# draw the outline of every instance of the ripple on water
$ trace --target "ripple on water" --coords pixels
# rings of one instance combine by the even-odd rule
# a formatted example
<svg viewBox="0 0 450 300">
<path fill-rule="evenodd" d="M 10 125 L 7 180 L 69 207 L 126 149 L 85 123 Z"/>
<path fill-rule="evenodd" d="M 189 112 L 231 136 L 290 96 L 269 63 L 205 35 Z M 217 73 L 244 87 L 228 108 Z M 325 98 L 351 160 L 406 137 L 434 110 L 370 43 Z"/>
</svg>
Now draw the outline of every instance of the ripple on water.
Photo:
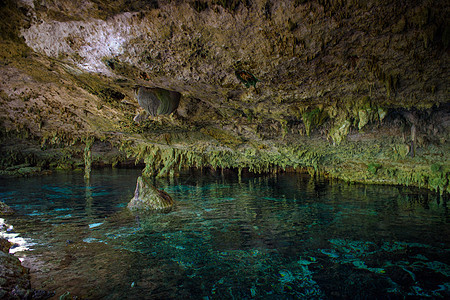
<svg viewBox="0 0 450 300">
<path fill-rule="evenodd" d="M 276 177 L 234 178 L 181 176 L 171 181 L 156 181 L 156 185 L 172 195 L 177 204 L 171 212 L 131 215 L 125 208 L 133 193 L 138 172 L 116 170 L 112 172 L 92 172 L 90 186 L 84 186 L 82 174 L 14 181 L 0 187 L 0 199 L 20 212 L 7 222 L 14 224 L 13 231 L 2 225 L 2 233 L 18 243 L 16 254 L 25 253 L 31 259 L 44 261 L 43 265 L 56 266 L 41 269 L 34 274 L 35 282 L 62 295 L 71 288 L 70 280 L 83 282 L 84 289 L 72 289 L 71 295 L 89 298 L 138 298 L 142 295 L 171 299 L 178 298 L 212 299 L 251 298 L 269 298 L 292 299 L 414 297 L 450 298 L 450 227 L 442 225 L 450 219 L 442 201 L 412 201 L 411 192 L 404 196 L 401 189 L 390 187 L 329 184 L 301 175 L 280 175 Z M 435 199 L 431 193 L 426 199 Z M 56 278 L 51 284 L 47 278 Z"/>
</svg>

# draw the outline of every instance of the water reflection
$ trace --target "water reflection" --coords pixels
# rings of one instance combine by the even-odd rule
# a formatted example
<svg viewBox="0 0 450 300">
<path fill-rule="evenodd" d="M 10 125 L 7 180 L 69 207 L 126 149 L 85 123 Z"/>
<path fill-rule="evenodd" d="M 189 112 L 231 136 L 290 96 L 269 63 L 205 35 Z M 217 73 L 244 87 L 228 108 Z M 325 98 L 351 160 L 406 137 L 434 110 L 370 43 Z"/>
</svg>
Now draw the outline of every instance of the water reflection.
<svg viewBox="0 0 450 300">
<path fill-rule="evenodd" d="M 62 174 L 57 177 L 21 180 L 3 185 L 0 191 L 3 200 L 21 213 L 10 220 L 16 231 L 37 243 L 31 252 L 25 253 L 30 264 L 38 265 L 32 273 L 35 281 L 42 288 L 56 290 L 58 296 L 70 290 L 72 295 L 93 298 L 141 298 L 145 294 L 150 298 L 288 298 L 316 299 L 325 298 L 446 297 L 450 296 L 449 215 L 446 198 L 431 193 L 399 187 L 351 185 L 340 182 L 289 174 L 239 178 L 226 173 L 191 173 L 172 179 L 155 181 L 156 185 L 170 194 L 178 202 L 171 212 L 132 216 L 124 207 L 133 194 L 138 170 L 93 171 L 89 184 L 84 183 L 82 174 Z"/>
</svg>

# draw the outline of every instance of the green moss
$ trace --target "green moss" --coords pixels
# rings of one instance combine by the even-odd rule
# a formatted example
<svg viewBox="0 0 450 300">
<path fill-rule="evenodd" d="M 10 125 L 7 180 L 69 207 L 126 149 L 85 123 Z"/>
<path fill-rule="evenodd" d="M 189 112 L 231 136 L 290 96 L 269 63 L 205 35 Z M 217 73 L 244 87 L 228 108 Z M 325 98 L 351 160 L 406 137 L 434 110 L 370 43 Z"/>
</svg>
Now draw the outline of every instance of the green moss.
<svg viewBox="0 0 450 300">
<path fill-rule="evenodd" d="M 128 157 L 134 157 L 138 163 L 145 162 L 144 174 L 157 177 L 175 176 L 179 171 L 189 167 L 220 169 L 246 170 L 256 173 L 279 172 L 283 170 L 293 170 L 299 172 L 307 172 L 312 175 L 323 174 L 353 182 L 393 184 L 398 184 L 428 188 L 443 193 L 448 190 L 449 182 L 449 169 L 445 158 L 440 153 L 438 148 L 429 148 L 430 153 L 417 155 L 412 165 L 410 157 L 403 159 L 399 154 L 393 155 L 392 140 L 381 138 L 375 140 L 354 142 L 350 140 L 337 146 L 333 146 L 321 139 L 301 137 L 293 143 L 285 144 L 272 144 L 261 148 L 257 143 L 253 146 L 240 144 L 233 148 L 220 145 L 211 142 L 206 135 L 199 135 L 192 139 L 185 135 L 180 135 L 181 138 L 173 137 L 177 142 L 176 147 L 150 141 L 142 138 L 127 140 L 117 144 L 123 154 L 115 160 L 124 160 Z M 58 159 L 51 159 L 53 166 L 65 169 L 73 169 L 81 166 L 90 160 L 94 163 L 94 159 L 88 154 L 92 146 L 92 139 L 84 139 L 79 149 L 67 150 Z M 222 133 L 218 135 L 228 141 L 228 136 Z M 52 148 L 48 146 L 46 152 Z"/>
<path fill-rule="evenodd" d="M 399 144 L 394 146 L 394 151 L 396 155 L 400 158 L 406 158 L 406 157 L 410 151 L 410 146 L 406 144 Z"/>
<path fill-rule="evenodd" d="M 280 168 L 284 169 L 292 166 L 299 167 L 310 167 L 314 170 L 318 170 L 321 162 L 322 155 L 306 150 L 298 151 L 286 149 L 280 152 L 275 153 L 268 151 L 249 148 L 234 151 L 229 149 L 217 150 L 209 150 L 206 148 L 197 148 L 183 149 L 153 144 L 147 144 L 137 147 L 132 143 L 128 143 L 123 146 L 122 150 L 128 152 L 127 156 L 136 157 L 136 161 L 144 160 L 146 166 L 143 173 L 147 176 L 154 176 L 159 177 L 172 176 L 182 169 L 188 167 L 195 167 L 199 168 L 208 167 L 214 169 L 234 168 L 239 169 L 247 168 L 250 172 L 259 173 L 271 172 Z"/>
<path fill-rule="evenodd" d="M 229 147 L 235 148 L 244 142 L 243 141 L 240 137 L 237 137 L 228 132 L 227 131 L 211 127 L 206 127 L 199 130 L 206 135 L 210 136 L 216 140 L 220 143 Z"/>
<path fill-rule="evenodd" d="M 377 171 L 381 168 L 381 164 L 375 163 L 370 163 L 367 168 L 367 171 L 372 174 L 375 175 L 376 175 Z"/>
<path fill-rule="evenodd" d="M 388 112 L 384 109 L 379 107 L 377 110 L 378 116 L 379 121 L 382 122 L 385 117 L 386 117 L 387 113 Z"/>
<path fill-rule="evenodd" d="M 315 108 L 315 109 L 305 111 L 302 115 L 302 119 L 305 126 L 306 132 L 309 137 L 311 133 L 311 130 L 317 127 L 317 126 L 321 126 L 325 121 L 327 119 L 328 115 L 325 111 L 319 108 Z"/>
<path fill-rule="evenodd" d="M 439 164 L 435 163 L 431 165 L 430 168 L 432 173 L 435 174 L 439 174 L 442 168 L 443 167 Z"/>
<path fill-rule="evenodd" d="M 154 145 L 147 145 L 141 146 L 136 156 L 136 160 L 144 158 L 145 166 L 143 173 L 146 176 L 151 176 L 162 177 L 170 175 L 173 176 L 175 171 L 180 171 L 183 167 L 196 166 L 203 166 L 203 157 L 195 151 L 191 151 L 173 148 L 167 148 Z"/>
<path fill-rule="evenodd" d="M 369 122 L 369 114 L 367 110 L 359 110 L 358 113 L 359 122 L 358 123 L 358 129 L 362 130 L 361 129 Z"/>
<path fill-rule="evenodd" d="M 346 120 L 338 121 L 336 122 L 333 128 L 331 128 L 329 135 L 332 139 L 335 145 L 340 145 L 341 143 L 348 134 L 350 129 L 351 123 L 350 121 L 345 119 Z"/>
<path fill-rule="evenodd" d="M 94 143 L 95 139 L 94 137 L 88 137 L 85 139 L 84 158 L 84 163 L 85 167 L 84 171 L 85 171 L 84 177 L 86 181 L 89 181 L 90 177 L 92 162 L 92 147 Z"/>
</svg>

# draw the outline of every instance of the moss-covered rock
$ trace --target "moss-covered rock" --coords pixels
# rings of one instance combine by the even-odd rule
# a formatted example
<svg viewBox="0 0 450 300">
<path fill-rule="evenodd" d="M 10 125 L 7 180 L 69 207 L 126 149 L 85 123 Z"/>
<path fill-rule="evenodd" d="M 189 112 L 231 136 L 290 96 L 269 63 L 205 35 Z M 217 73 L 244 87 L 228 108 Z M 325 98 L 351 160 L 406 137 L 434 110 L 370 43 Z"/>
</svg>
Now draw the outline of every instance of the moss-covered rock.
<svg viewBox="0 0 450 300">
<path fill-rule="evenodd" d="M 343 121 L 336 123 L 334 127 L 330 130 L 330 136 L 335 144 L 338 145 L 344 140 L 349 132 L 351 124 L 352 123 L 348 120 L 343 120 Z"/>
<path fill-rule="evenodd" d="M 174 204 L 174 202 L 170 195 L 163 191 L 157 189 L 150 183 L 150 178 L 141 176 L 137 178 L 137 183 L 134 197 L 131 200 L 128 204 L 128 209 L 135 211 L 158 210 L 170 209 Z"/>
</svg>

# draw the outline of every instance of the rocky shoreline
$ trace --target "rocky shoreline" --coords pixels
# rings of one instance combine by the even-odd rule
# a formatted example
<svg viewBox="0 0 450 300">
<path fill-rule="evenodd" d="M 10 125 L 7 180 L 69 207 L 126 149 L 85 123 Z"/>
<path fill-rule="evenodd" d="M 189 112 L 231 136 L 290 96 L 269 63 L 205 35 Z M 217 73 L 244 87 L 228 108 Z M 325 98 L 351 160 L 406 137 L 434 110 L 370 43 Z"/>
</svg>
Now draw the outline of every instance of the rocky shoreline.
<svg viewBox="0 0 450 300">
<path fill-rule="evenodd" d="M 10 253 L 10 249 L 18 245 L 16 245 L 4 237 L 3 233 L 6 233 L 12 230 L 12 226 L 5 223 L 4 219 L 0 219 L 0 299 L 22 299 L 29 300 L 33 299 L 38 300 L 49 299 L 55 293 L 39 290 L 32 289 L 29 272 L 29 269 L 24 267 L 21 262 L 17 257 Z M 0 216 L 6 216 L 14 214 L 14 210 L 4 203 L 0 201 Z"/>
<path fill-rule="evenodd" d="M 0 237 L 0 291 L 0 299 L 31 299 L 40 300 L 47 299 L 53 296 L 53 293 L 45 291 L 33 289 L 31 285 L 29 270 L 23 266 L 18 258 L 9 253 L 9 249 L 14 245 L 5 238 Z"/>
</svg>

